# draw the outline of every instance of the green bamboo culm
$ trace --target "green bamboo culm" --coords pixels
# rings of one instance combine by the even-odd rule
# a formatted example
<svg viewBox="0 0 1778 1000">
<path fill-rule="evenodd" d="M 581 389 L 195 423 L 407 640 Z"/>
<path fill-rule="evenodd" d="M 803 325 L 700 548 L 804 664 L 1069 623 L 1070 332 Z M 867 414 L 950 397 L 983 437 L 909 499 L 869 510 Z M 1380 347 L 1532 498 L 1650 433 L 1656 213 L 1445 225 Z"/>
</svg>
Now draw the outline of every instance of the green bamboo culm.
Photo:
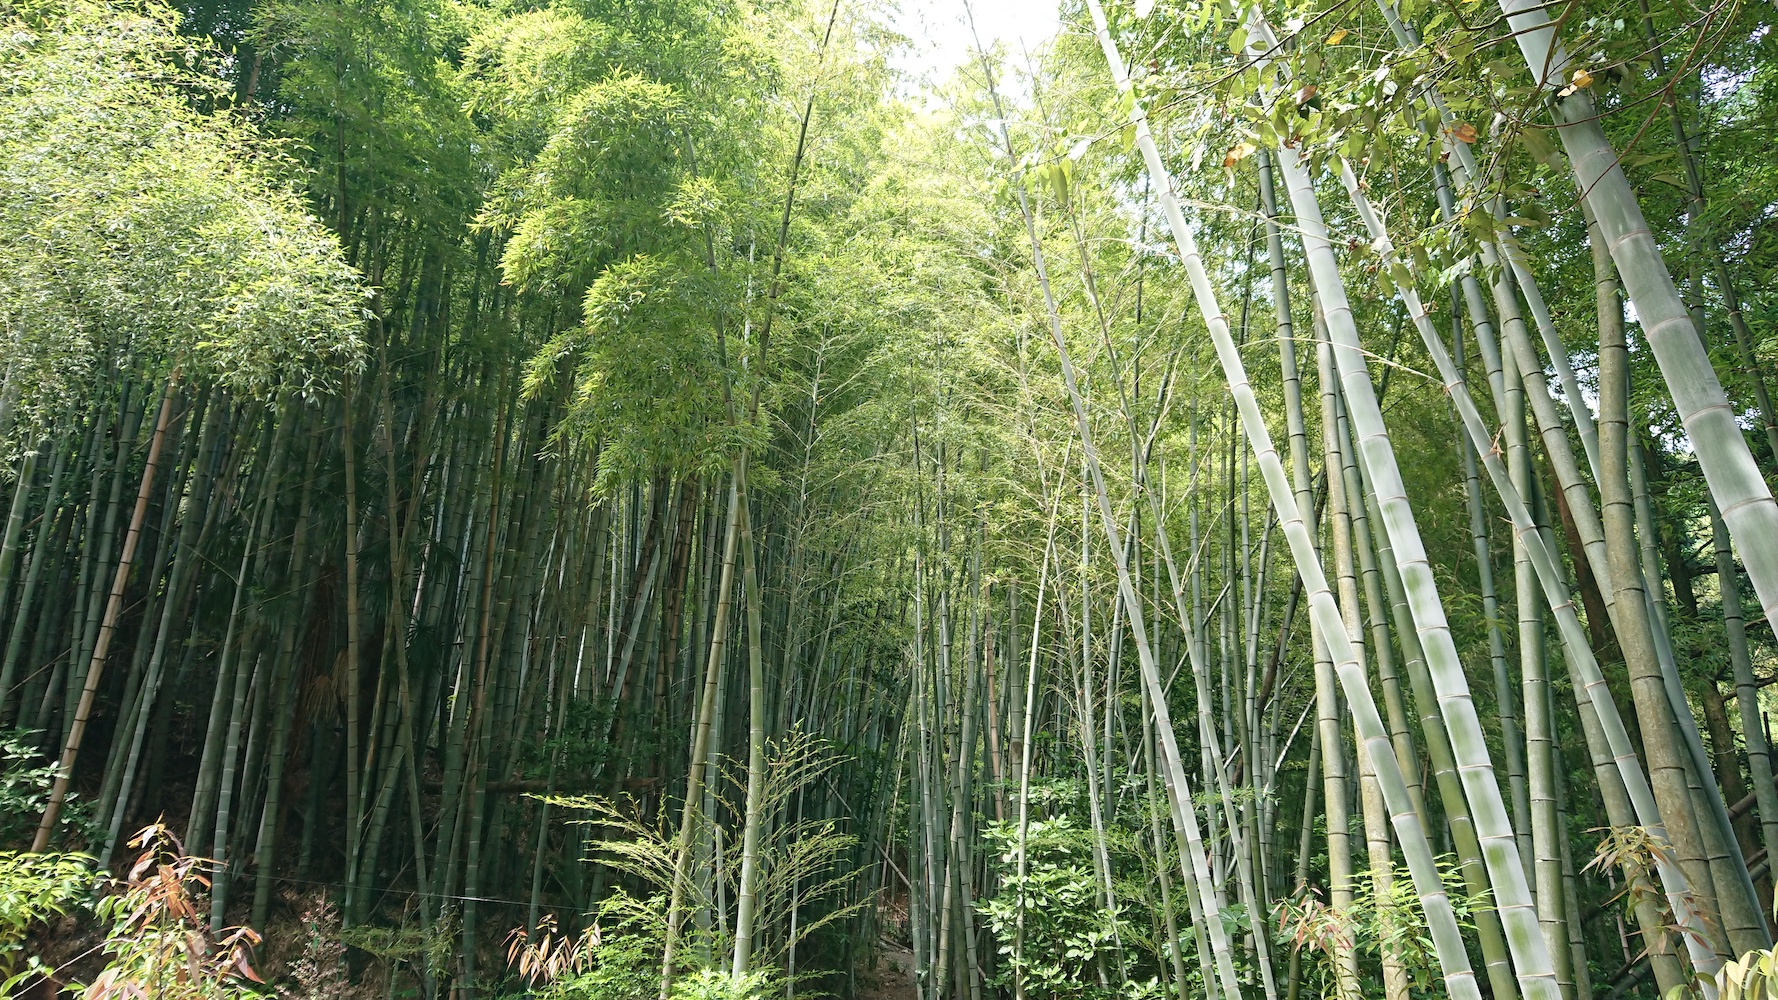
<svg viewBox="0 0 1778 1000">
<path fill-rule="evenodd" d="M 1229 328 L 1148 126 L 1142 103 L 1134 98 L 1131 83 L 1098 0 L 1088 0 L 1095 30 L 1118 90 L 1128 96 L 1130 121 L 1153 188 L 1158 192 L 1176 247 L 1188 271 L 1194 296 L 1209 329 L 1245 433 L 1258 462 L 1280 525 L 1287 539 L 1314 616 L 1327 643 L 1349 701 L 1355 727 L 1371 753 L 1388 810 L 1421 901 L 1448 993 L 1459 1000 L 1481 997 L 1480 990 L 1430 844 L 1409 799 L 1393 747 L 1352 648 L 1339 609 L 1329 589 L 1313 541 L 1264 420 Z"/>
<path fill-rule="evenodd" d="M 1603 131 L 1589 88 L 1591 77 L 1575 68 L 1545 9 L 1533 0 L 1498 0 L 1523 56 L 1536 81 L 1553 92 L 1549 105 L 1577 184 L 1594 214 L 1712 494 L 1740 554 L 1767 621 L 1778 624 L 1778 504 L 1756 464 L 1729 401 L 1622 168 L 1621 158 Z"/>
<path fill-rule="evenodd" d="M 1653 793 L 1586 636 L 1565 583 L 1526 503 L 1516 488 L 1450 356 L 1436 332 L 1412 283 L 1397 286 L 1476 452 L 1482 457 L 1484 465 L 1532 564 L 1549 606 L 1556 618 L 1564 650 L 1594 710 L 1639 824 L 1664 841 L 1665 835 Z M 1686 876 L 1670 858 L 1657 858 L 1657 871 L 1670 906 L 1688 932 L 1683 935 L 1695 967 L 1712 975 L 1721 962 L 1709 946 L 1700 917 L 1688 902 L 1691 891 Z M 1387 263 L 1396 259 L 1393 247 L 1350 165 L 1343 165 L 1342 175 L 1347 191 Z"/>
</svg>

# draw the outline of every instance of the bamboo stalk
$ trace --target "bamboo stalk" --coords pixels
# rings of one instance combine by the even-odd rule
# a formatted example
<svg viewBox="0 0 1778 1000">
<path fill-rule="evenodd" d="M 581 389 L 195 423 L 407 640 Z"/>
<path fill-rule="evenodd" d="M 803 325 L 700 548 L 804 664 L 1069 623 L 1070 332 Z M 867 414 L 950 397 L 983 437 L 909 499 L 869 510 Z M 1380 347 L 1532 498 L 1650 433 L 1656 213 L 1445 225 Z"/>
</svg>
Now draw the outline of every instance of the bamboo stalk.
<svg viewBox="0 0 1778 1000">
<path fill-rule="evenodd" d="M 1332 656 L 1349 698 L 1356 728 L 1369 745 L 1397 835 L 1401 838 L 1450 992 L 1457 997 L 1479 997 L 1479 991 L 1424 831 L 1407 800 L 1400 768 L 1348 641 L 1307 528 L 1287 480 L 1220 307 L 1153 140 L 1141 102 L 1132 99 L 1129 114 L 1152 184 L 1159 193 L 1177 247 L 1190 276 L 1193 292 L 1208 327 L 1244 429 L 1258 460 L 1272 501 L 1305 585 L 1312 612 L 1327 635 Z M 1134 94 L 1098 0 L 1088 0 L 1096 32 L 1120 93 Z"/>
<path fill-rule="evenodd" d="M 47 849 L 63 804 L 105 664 L 109 646 L 121 612 L 124 594 L 148 504 L 179 382 L 177 368 L 168 381 L 161 403 L 136 501 L 112 586 L 79 701 L 72 718 L 53 784 L 33 842 L 32 852 L 41 852 Z"/>
<path fill-rule="evenodd" d="M 1666 838 L 1653 795 L 1587 640 L 1565 585 L 1522 497 L 1514 487 L 1459 373 L 1436 333 L 1412 283 L 1398 283 L 1397 288 L 1469 436 L 1507 510 L 1516 534 L 1525 539 L 1525 548 L 1551 611 L 1555 614 L 1569 664 L 1579 682 L 1575 686 L 1577 697 L 1584 693 L 1598 723 L 1639 822 L 1658 837 Z M 1663 861 L 1656 866 L 1674 913 L 1691 930 L 1684 936 L 1696 968 L 1710 976 L 1719 964 L 1689 903 L 1690 883 L 1675 865 Z M 1386 263 L 1394 263 L 1395 251 L 1349 164 L 1342 164 L 1342 179 L 1351 198 Z"/>
<path fill-rule="evenodd" d="M 1412 515 L 1353 322 L 1315 198 L 1294 150 L 1282 147 L 1278 155 L 1317 288 L 1326 306 L 1324 310 L 1360 453 L 1375 488 L 1448 730 L 1522 991 L 1531 1000 L 1560 996 L 1550 958 L 1538 926 L 1524 869 L 1518 858 L 1515 835 L 1495 780 L 1486 742 L 1439 598 L 1437 586 Z"/>
<path fill-rule="evenodd" d="M 1643 216 L 1640 205 L 1623 172 L 1620 158 L 1603 132 L 1589 90 L 1576 86 L 1556 98 L 1551 107 L 1578 185 L 1597 220 L 1689 439 L 1732 536 L 1742 538 L 1741 551 L 1764 614 L 1770 621 L 1778 611 L 1778 548 L 1765 543 L 1778 535 L 1778 505 L 1757 468 L 1723 390 Z M 1563 87 L 1572 64 L 1545 9 L 1531 0 L 1499 0 L 1530 71 L 1541 86 Z"/>
</svg>

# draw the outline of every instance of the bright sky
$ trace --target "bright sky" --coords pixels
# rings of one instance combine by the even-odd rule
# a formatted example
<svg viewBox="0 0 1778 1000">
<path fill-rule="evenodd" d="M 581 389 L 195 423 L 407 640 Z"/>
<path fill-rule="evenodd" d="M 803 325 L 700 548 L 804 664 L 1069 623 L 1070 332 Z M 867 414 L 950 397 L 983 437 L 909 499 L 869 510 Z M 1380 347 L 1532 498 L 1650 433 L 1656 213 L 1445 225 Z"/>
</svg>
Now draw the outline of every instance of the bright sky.
<svg viewBox="0 0 1778 1000">
<path fill-rule="evenodd" d="M 896 28 L 913 40 L 913 51 L 904 53 L 896 60 L 899 67 L 918 77 L 929 73 L 938 81 L 971 56 L 973 41 L 962 0 L 901 0 L 900 12 L 893 22 Z M 996 41 L 1005 42 L 1008 56 L 1016 60 L 1027 50 L 1033 51 L 1056 35 L 1059 28 L 1058 0 L 970 0 L 976 26 L 983 46 L 991 49 Z"/>
</svg>

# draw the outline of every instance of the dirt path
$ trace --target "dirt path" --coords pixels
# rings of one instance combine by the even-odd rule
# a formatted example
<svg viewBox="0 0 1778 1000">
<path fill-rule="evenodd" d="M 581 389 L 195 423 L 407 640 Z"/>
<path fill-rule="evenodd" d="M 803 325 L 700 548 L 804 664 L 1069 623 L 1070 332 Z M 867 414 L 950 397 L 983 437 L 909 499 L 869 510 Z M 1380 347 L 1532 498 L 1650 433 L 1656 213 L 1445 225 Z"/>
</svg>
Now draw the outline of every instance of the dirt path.
<svg viewBox="0 0 1778 1000">
<path fill-rule="evenodd" d="M 914 954 L 897 944 L 882 941 L 882 947 L 875 970 L 861 978 L 855 1000 L 911 1000 L 917 995 L 913 976 Z"/>
</svg>

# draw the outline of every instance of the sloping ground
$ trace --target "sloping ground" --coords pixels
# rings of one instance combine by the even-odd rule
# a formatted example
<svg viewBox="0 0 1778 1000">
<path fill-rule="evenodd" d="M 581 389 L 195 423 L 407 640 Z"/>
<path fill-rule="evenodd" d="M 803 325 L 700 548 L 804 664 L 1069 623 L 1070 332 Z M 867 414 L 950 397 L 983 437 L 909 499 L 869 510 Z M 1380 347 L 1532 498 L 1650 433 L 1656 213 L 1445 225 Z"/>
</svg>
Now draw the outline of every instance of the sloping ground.
<svg viewBox="0 0 1778 1000">
<path fill-rule="evenodd" d="M 898 943 L 883 941 L 875 969 L 860 977 L 856 1000 L 911 1000 L 917 996 L 914 978 L 914 954 Z"/>
</svg>

